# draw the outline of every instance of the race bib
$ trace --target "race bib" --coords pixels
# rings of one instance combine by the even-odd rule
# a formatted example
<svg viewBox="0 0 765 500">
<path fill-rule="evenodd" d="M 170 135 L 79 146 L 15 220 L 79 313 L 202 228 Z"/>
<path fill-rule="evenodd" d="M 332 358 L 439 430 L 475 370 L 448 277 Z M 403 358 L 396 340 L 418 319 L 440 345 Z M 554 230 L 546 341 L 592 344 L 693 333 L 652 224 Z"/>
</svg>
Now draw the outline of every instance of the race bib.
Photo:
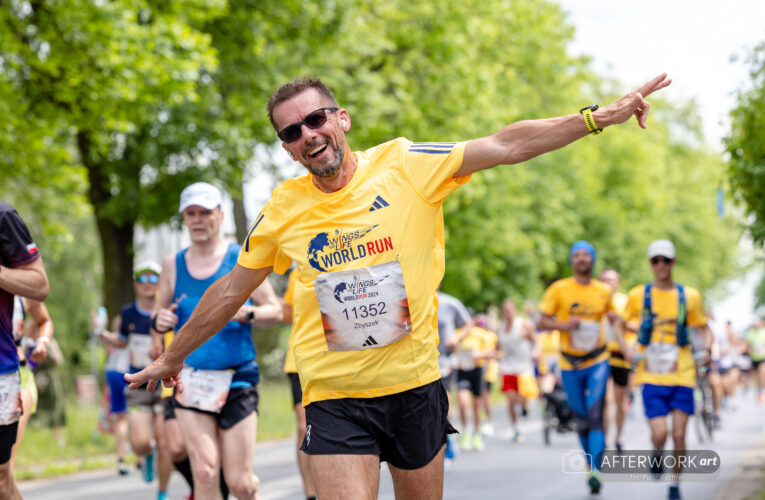
<svg viewBox="0 0 765 500">
<path fill-rule="evenodd" d="M 320 274 L 313 283 L 321 314 L 324 332 L 329 351 L 346 351 L 361 350 L 386 346 L 404 337 L 412 331 L 411 319 L 402 271 L 399 263 L 395 261 L 370 267 Z"/>
<path fill-rule="evenodd" d="M 22 404 L 20 390 L 20 375 L 18 371 L 0 375 L 0 425 L 9 425 L 18 421 L 22 414 Z"/>
<path fill-rule="evenodd" d="M 677 369 L 678 354 L 679 350 L 677 344 L 665 343 L 651 343 L 645 349 L 644 354 L 646 371 L 655 374 L 663 374 L 674 373 Z"/>
<path fill-rule="evenodd" d="M 152 361 L 149 355 L 152 345 L 152 338 L 150 335 L 134 334 L 129 335 L 128 347 L 130 358 L 130 365 L 133 367 L 142 369 L 149 365 Z"/>
<path fill-rule="evenodd" d="M 586 321 L 582 320 L 579 325 L 579 327 L 571 331 L 571 346 L 573 349 L 588 352 L 592 351 L 598 347 L 600 341 L 601 331 L 601 326 L 599 322 L 593 321 Z"/>
<path fill-rule="evenodd" d="M 233 370 L 203 370 L 185 366 L 181 372 L 184 388 L 183 392 L 175 394 L 177 401 L 183 406 L 197 409 L 214 413 L 219 413 L 225 404 L 227 398 L 234 372 Z"/>
<path fill-rule="evenodd" d="M 475 369 L 477 365 L 476 360 L 473 355 L 474 351 L 469 349 L 457 351 L 458 361 L 459 365 L 459 369 L 464 371 L 471 370 Z"/>
</svg>

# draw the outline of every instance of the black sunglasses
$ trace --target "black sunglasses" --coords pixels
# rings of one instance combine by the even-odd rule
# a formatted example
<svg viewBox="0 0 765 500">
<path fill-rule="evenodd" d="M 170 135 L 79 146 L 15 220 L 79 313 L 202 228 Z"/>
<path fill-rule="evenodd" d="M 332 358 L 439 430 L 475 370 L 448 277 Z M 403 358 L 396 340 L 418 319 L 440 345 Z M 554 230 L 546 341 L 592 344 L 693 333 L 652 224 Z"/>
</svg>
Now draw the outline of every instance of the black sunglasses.
<svg viewBox="0 0 765 500">
<path fill-rule="evenodd" d="M 309 129 L 317 129 L 326 123 L 327 119 L 326 111 L 336 111 L 340 108 L 334 107 L 323 107 L 314 111 L 309 114 L 300 122 L 289 125 L 277 133 L 278 137 L 285 143 L 291 143 L 299 139 L 302 134 L 302 125 L 306 125 Z"/>
<path fill-rule="evenodd" d="M 655 256 L 657 257 L 652 257 L 650 260 L 651 264 L 655 265 L 661 262 L 668 264 L 673 263 L 674 259 L 663 257 Z"/>
<path fill-rule="evenodd" d="M 137 276 L 135 281 L 141 284 L 145 284 L 148 283 L 154 284 L 158 283 L 159 277 L 158 275 L 154 274 L 144 274 L 144 275 Z"/>
</svg>

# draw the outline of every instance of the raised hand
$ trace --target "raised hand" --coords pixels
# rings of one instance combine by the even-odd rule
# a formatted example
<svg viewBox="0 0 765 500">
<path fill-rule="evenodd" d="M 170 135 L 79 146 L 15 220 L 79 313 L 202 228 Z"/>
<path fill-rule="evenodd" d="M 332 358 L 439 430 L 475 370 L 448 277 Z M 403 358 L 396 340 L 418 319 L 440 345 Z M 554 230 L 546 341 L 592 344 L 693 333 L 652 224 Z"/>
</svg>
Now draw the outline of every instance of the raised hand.
<svg viewBox="0 0 765 500">
<path fill-rule="evenodd" d="M 627 121 L 631 116 L 635 116 L 641 128 L 646 128 L 646 121 L 650 107 L 650 103 L 644 99 L 651 94 L 670 85 L 672 80 L 668 78 L 666 72 L 647 82 L 635 91 L 627 94 L 615 102 L 603 108 L 607 113 L 607 119 L 612 124 L 618 124 Z"/>
</svg>

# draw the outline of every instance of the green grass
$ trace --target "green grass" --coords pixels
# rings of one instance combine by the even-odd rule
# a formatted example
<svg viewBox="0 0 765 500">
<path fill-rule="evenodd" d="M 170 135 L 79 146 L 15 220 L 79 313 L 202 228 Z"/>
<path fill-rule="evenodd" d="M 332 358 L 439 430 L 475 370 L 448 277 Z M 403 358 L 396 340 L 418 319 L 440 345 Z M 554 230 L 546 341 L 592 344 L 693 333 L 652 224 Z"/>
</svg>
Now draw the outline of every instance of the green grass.
<svg viewBox="0 0 765 500">
<path fill-rule="evenodd" d="M 99 433 L 97 426 L 101 409 L 96 405 L 82 405 L 72 398 L 67 405 L 67 423 L 62 435 L 65 442 L 61 447 L 51 430 L 40 425 L 33 415 L 17 454 L 14 475 L 17 479 L 24 480 L 51 477 L 87 470 L 116 467 L 116 460 L 114 452 L 114 441 L 112 435 Z M 267 380 L 259 385 L 260 398 L 259 407 L 258 441 L 264 441 L 289 437 L 295 433 L 296 422 L 293 410 L 289 383 L 286 377 L 274 380 Z M 128 457 L 128 461 L 133 461 L 134 457 Z"/>
</svg>

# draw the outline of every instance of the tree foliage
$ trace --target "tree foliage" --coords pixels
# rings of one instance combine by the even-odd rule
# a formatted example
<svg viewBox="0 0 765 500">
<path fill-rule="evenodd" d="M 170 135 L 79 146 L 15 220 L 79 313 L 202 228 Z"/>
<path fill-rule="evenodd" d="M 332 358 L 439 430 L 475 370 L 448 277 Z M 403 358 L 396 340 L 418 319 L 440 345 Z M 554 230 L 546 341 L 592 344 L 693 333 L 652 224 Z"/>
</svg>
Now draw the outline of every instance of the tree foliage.
<svg viewBox="0 0 765 500">
<path fill-rule="evenodd" d="M 174 215 L 180 190 L 191 181 L 208 180 L 223 186 L 237 199 L 255 146 L 277 140 L 264 110 L 267 99 L 278 86 L 303 73 L 320 76 L 353 118 L 349 141 L 359 150 L 401 135 L 417 141 L 462 140 L 489 134 L 513 121 L 571 113 L 594 101 L 604 104 L 629 89 L 592 72 L 586 59 L 572 57 L 566 50 L 574 34 L 558 5 L 546 0 L 430 2 L 349 0 L 242 0 L 238 2 L 190 0 L 0 2 L 0 110 L 6 117 L 0 136 L 0 181 L 21 191 L 32 185 L 44 194 L 30 201 L 47 233 L 73 236 L 72 245 L 90 242 L 73 231 L 92 231 L 92 226 L 71 224 L 60 214 L 93 212 L 101 244 L 103 275 L 106 300 L 112 312 L 131 296 L 132 241 L 134 224 L 155 225 Z M 623 271 L 625 285 L 648 279 L 644 255 L 647 242 L 660 237 L 673 238 L 680 252 L 679 279 L 703 289 L 728 274 L 737 235 L 714 212 L 714 195 L 723 169 L 718 159 L 699 146 L 698 119 L 688 107 L 658 102 L 647 133 L 630 124 L 519 166 L 509 166 L 478 174 L 446 202 L 447 266 L 444 288 L 478 309 L 507 296 L 536 297 L 547 283 L 567 273 L 568 246 L 578 238 L 590 239 L 599 249 L 601 263 Z"/>
<path fill-rule="evenodd" d="M 726 140 L 726 146 L 729 154 L 728 171 L 730 186 L 736 198 L 745 209 L 747 216 L 748 228 L 755 242 L 761 245 L 765 242 L 765 42 L 754 49 L 750 59 L 751 66 L 749 74 L 751 79 L 747 88 L 739 91 L 736 108 L 731 111 L 731 131 Z"/>
</svg>

